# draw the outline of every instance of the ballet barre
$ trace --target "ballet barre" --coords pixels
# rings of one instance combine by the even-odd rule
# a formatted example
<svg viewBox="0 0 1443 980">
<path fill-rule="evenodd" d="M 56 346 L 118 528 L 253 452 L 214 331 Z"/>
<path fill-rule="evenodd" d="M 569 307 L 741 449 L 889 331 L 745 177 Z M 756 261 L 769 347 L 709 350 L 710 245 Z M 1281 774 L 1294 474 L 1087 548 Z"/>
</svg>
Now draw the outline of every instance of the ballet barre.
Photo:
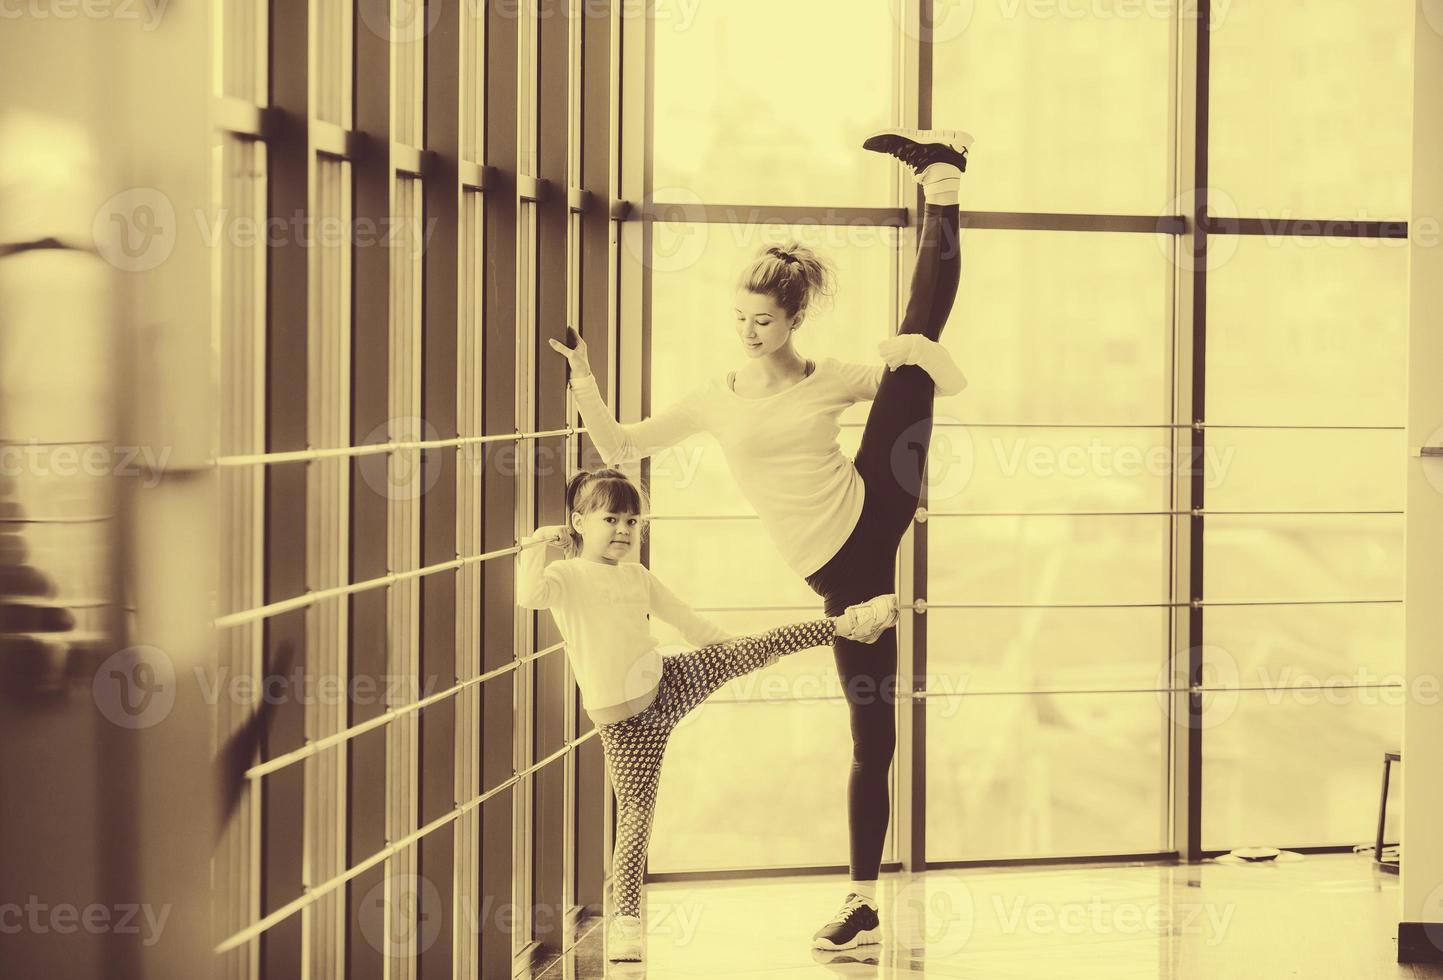
<svg viewBox="0 0 1443 980">
<path fill-rule="evenodd" d="M 392 441 L 368 445 L 299 450 L 217 457 L 214 461 L 215 465 L 224 468 L 257 465 L 272 465 L 296 462 L 308 462 L 326 459 L 362 457 L 404 450 L 421 450 L 453 448 L 502 442 L 516 442 L 568 436 L 587 432 L 586 427 L 567 427 L 560 429 L 531 432 L 521 432 L 427 440 Z"/>
<path fill-rule="evenodd" d="M 390 573 L 357 583 L 306 592 L 294 597 L 217 618 L 214 622 L 215 629 L 225 629 L 274 617 L 281 614 L 307 608 L 323 601 L 356 594 L 447 571 L 455 570 L 501 557 L 517 554 L 525 548 L 542 545 L 546 542 L 531 542 L 436 563 L 418 568 Z"/>
<path fill-rule="evenodd" d="M 523 657 L 515 658 L 502 666 L 460 682 L 445 690 L 407 704 L 390 708 L 376 717 L 325 737 L 308 743 L 298 749 L 275 757 L 252 767 L 245 772 L 245 779 L 256 780 L 272 774 L 375 729 L 457 695 L 468 688 L 475 687 L 516 670 L 566 647 L 564 640 Z"/>
<path fill-rule="evenodd" d="M 570 753 L 596 735 L 598 730 L 594 727 L 582 735 L 567 742 L 560 748 L 525 769 L 515 773 L 501 783 L 461 804 L 422 827 L 378 851 L 335 877 L 303 890 L 300 896 L 219 943 L 213 951 L 219 956 L 257 938 L 263 933 L 374 867 L 399 854 L 437 830 L 441 829 L 550 764 Z"/>
</svg>

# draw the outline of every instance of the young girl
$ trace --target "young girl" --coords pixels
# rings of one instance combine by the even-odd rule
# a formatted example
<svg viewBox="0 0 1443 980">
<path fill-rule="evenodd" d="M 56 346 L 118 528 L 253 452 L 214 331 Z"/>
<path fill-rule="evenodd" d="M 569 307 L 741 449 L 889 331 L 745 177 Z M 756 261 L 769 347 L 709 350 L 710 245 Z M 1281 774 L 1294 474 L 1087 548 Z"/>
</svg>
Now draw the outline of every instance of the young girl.
<svg viewBox="0 0 1443 980">
<path fill-rule="evenodd" d="M 607 469 L 573 476 L 566 489 L 567 525 L 542 527 L 525 539 L 518 555 L 517 604 L 528 609 L 550 609 L 564 640 L 586 710 L 596 725 L 619 808 L 613 860 L 614 915 L 608 925 L 608 958 L 635 961 L 641 959 L 640 891 L 663 753 L 668 737 L 681 719 L 725 683 L 799 650 L 830 644 L 837 635 L 861 643 L 871 643 L 896 620 L 896 594 L 881 594 L 830 617 L 785 626 L 752 636 L 733 637 L 697 614 L 640 563 L 626 561 L 641 536 L 643 494 L 621 471 Z M 648 628 L 648 613 L 667 621 L 696 649 L 663 658 Z M 561 549 L 568 557 L 548 563 L 548 549 L 541 544 Z"/>
<path fill-rule="evenodd" d="M 894 156 L 912 170 L 925 198 L 910 294 L 898 333 L 878 344 L 883 365 L 850 364 L 826 357 L 808 361 L 793 344 L 814 300 L 833 291 L 830 266 L 810 249 L 795 243 L 768 248 L 740 275 L 735 303 L 735 331 L 746 363 L 724 380 L 716 377 L 647 420 L 622 426 L 610 413 L 591 374 L 583 341 L 572 347 L 549 341 L 570 362 L 572 390 L 589 434 L 608 465 L 617 466 L 661 451 L 700 431 L 714 435 L 735 478 L 784 560 L 824 601 L 827 614 L 894 587 L 896 551 L 919 503 L 931 435 L 934 391 L 950 395 L 967 382 L 938 340 L 950 313 L 960 278 L 959 189 L 972 137 L 957 131 L 886 130 L 867 139 L 862 147 Z M 889 814 L 888 777 L 895 744 L 896 635 L 889 630 L 873 650 L 839 634 L 833 642 L 835 661 L 849 703 L 854 752 L 848 787 L 851 886 L 839 912 L 814 935 L 812 944 L 819 949 L 844 949 L 881 940 L 876 888 Z M 850 404 L 873 401 L 856 457 L 848 460 L 838 445 L 838 417 Z"/>
</svg>

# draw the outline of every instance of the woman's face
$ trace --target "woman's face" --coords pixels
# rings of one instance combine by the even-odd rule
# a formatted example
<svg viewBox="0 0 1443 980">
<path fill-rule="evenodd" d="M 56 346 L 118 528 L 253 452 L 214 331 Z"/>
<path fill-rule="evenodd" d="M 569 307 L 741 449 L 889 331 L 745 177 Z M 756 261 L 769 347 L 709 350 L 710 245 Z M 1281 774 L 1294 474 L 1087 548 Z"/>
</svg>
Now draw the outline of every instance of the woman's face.
<svg viewBox="0 0 1443 980">
<path fill-rule="evenodd" d="M 573 525 L 583 538 L 581 557 L 615 563 L 627 558 L 639 536 L 639 519 L 637 515 L 600 510 L 573 516 Z"/>
<path fill-rule="evenodd" d="M 736 295 L 735 323 L 739 340 L 748 356 L 754 358 L 767 356 L 788 345 L 792 330 L 799 320 L 790 318 L 771 296 L 739 288 Z"/>
</svg>

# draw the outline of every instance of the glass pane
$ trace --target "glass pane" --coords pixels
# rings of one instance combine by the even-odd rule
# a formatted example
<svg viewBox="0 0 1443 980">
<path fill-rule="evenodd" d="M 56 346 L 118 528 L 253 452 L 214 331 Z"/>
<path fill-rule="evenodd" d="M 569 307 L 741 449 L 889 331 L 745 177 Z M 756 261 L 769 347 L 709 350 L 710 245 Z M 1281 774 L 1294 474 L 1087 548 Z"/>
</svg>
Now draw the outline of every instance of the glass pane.
<svg viewBox="0 0 1443 980">
<path fill-rule="evenodd" d="M 537 173 L 537 134 L 536 124 L 538 84 L 538 55 L 537 51 L 538 33 L 536 26 L 537 0 L 520 0 L 512 9 L 518 21 L 517 51 L 518 77 L 517 117 L 518 123 L 518 173 L 532 175 Z"/>
<path fill-rule="evenodd" d="M 939 603 L 1000 602 L 1004 603 L 1121 602 L 1157 602 L 1166 600 L 1169 519 L 1165 517 L 1048 517 L 940 518 L 929 521 L 929 601 Z"/>
<path fill-rule="evenodd" d="M 351 101 L 349 88 L 352 78 L 349 54 L 352 48 L 350 4 L 339 0 L 321 0 L 312 8 L 317 21 L 315 36 L 316 67 L 315 74 L 316 110 L 318 119 L 348 127 Z"/>
<path fill-rule="evenodd" d="M 1203 847 L 1210 850 L 1255 845 L 1287 847 L 1352 844 L 1375 839 L 1383 751 L 1398 749 L 1401 743 L 1404 698 L 1401 690 L 1301 690 L 1239 693 L 1234 704 L 1215 706 L 1203 742 Z"/>
<path fill-rule="evenodd" d="M 822 611 L 822 600 L 783 561 L 774 544 L 756 519 L 657 522 L 650 532 L 650 567 L 672 592 L 693 607 L 792 605 Z"/>
<path fill-rule="evenodd" d="M 1414 0 L 1385 0 L 1365 4 L 1350 0 L 1315 0 L 1306 4 L 1275 3 L 1268 0 L 1233 0 L 1215 7 L 1211 45 L 1210 184 L 1239 215 L 1253 217 L 1387 219 L 1409 215 Z"/>
<path fill-rule="evenodd" d="M 1312 509 L 1403 510 L 1407 457 L 1404 431 L 1273 429 L 1214 429 L 1208 431 L 1204 466 L 1207 474 L 1206 505 L 1211 510 L 1303 510 Z"/>
<path fill-rule="evenodd" d="M 1295 517 L 1214 517 L 1207 520 L 1204 534 L 1205 598 L 1216 600 L 1249 599 L 1395 599 L 1403 596 L 1404 547 L 1404 517 L 1391 515 L 1309 516 Z"/>
<path fill-rule="evenodd" d="M 929 699 L 927 711 L 927 860 L 936 861 L 1140 852 L 1164 850 L 1166 717 L 1155 695 L 1147 694 L 993 696 Z"/>
<path fill-rule="evenodd" d="M 718 701 L 691 712 L 673 734 L 666 750 L 649 856 L 649 869 L 656 872 L 754 867 L 846 864 L 848 859 L 846 789 L 852 751 L 845 706 L 829 702 L 806 704 L 748 704 Z M 883 860 L 891 859 L 890 836 Z"/>
<path fill-rule="evenodd" d="M 1407 330 L 1409 311 L 1407 243 L 1373 239 L 1277 238 L 1248 236 L 1212 238 L 1213 247 L 1234 250 L 1208 277 L 1208 410 L 1211 423 L 1403 425 L 1406 415 Z"/>
<path fill-rule="evenodd" d="M 942 340 L 969 379 L 969 387 L 958 395 L 937 399 L 937 414 L 973 422 L 1028 423 L 1157 424 L 1169 421 L 1171 242 L 1153 235 L 968 230 L 963 236 L 963 270 L 958 296 Z"/>
<path fill-rule="evenodd" d="M 1216 688 L 1253 687 L 1269 689 L 1316 684 L 1386 685 L 1401 682 L 1404 665 L 1404 607 L 1400 603 L 1277 607 L 1210 607 L 1204 616 L 1206 684 Z"/>
<path fill-rule="evenodd" d="M 1170 5 L 1126 0 L 1093 0 L 1089 3 L 937 3 L 933 120 L 938 127 L 968 129 L 978 140 L 964 183 L 964 207 L 982 210 L 1145 214 L 1169 213 Z"/>
<path fill-rule="evenodd" d="M 893 12 L 901 5 L 870 0 L 730 0 L 726 4 L 662 2 L 656 5 L 654 104 L 655 134 L 655 200 L 737 204 L 889 205 L 893 201 L 898 165 L 892 158 L 860 149 L 866 134 L 894 123 L 895 30 Z"/>
<path fill-rule="evenodd" d="M 1167 678 L 1161 676 L 1169 643 L 1167 609 L 1090 608 L 1086 609 L 930 609 L 926 615 L 928 635 L 927 689 L 933 693 L 1027 692 L 1053 690 L 1152 689 Z"/>
<path fill-rule="evenodd" d="M 968 426 L 964 423 L 934 425 L 927 472 L 928 506 L 930 512 L 1111 511 L 1168 510 L 1174 465 L 1168 429 L 1032 428 L 1013 426 Z"/>
</svg>

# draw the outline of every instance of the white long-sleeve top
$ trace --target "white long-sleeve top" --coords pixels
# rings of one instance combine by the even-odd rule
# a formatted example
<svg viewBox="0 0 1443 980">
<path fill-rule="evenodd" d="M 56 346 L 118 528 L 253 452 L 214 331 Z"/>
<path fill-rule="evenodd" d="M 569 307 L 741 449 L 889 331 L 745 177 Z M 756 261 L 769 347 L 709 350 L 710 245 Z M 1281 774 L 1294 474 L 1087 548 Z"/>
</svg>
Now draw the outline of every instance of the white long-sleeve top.
<svg viewBox="0 0 1443 980">
<path fill-rule="evenodd" d="M 687 642 L 698 647 L 730 640 L 733 636 L 699 615 L 673 593 L 646 567 L 636 562 L 606 563 L 583 558 L 549 561 L 549 547 L 533 544 L 539 536 L 530 536 L 517 556 L 516 598 L 520 607 L 550 610 L 563 637 L 585 707 L 595 722 L 602 724 L 613 723 L 643 711 L 654 699 L 661 672 L 661 656 L 656 639 L 650 634 L 648 615 L 655 615 L 676 628 Z"/>
<path fill-rule="evenodd" d="M 740 397 L 720 378 L 698 387 L 653 417 L 631 424 L 618 423 L 603 400 L 593 374 L 570 381 L 587 430 L 607 464 L 617 466 L 656 454 L 699 432 L 710 433 L 717 440 L 732 474 L 786 563 L 803 579 L 822 567 L 843 546 L 863 511 L 864 485 L 851 460 L 839 447 L 840 415 L 852 404 L 874 398 L 887 366 L 869 366 L 825 357 L 818 360 L 812 373 L 785 390 L 762 398 Z"/>
</svg>

